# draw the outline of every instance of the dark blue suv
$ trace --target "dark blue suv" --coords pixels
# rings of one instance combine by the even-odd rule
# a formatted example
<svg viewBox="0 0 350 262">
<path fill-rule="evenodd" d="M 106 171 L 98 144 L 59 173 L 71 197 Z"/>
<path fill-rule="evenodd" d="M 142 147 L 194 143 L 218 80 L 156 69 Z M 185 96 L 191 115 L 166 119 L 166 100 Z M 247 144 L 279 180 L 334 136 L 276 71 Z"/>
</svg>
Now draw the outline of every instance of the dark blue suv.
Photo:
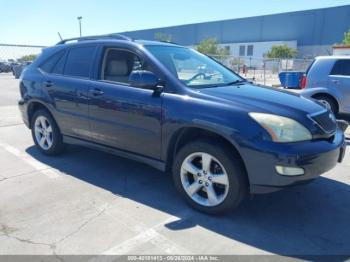
<svg viewBox="0 0 350 262">
<path fill-rule="evenodd" d="M 312 180 L 332 168 L 343 159 L 345 148 L 344 135 L 331 112 L 321 105 L 294 94 L 250 83 L 214 60 L 191 49 L 168 43 L 133 40 L 121 35 L 108 35 L 64 40 L 52 47 L 48 48 L 23 72 L 20 82 L 21 99 L 19 105 L 25 123 L 31 130 L 34 141 L 40 151 L 48 155 L 61 154 L 65 144 L 78 144 L 102 150 L 143 162 L 163 171 L 171 171 L 177 188 L 187 202 L 195 208 L 208 213 L 220 213 L 236 207 L 247 193 L 267 193 L 289 186 Z"/>
</svg>

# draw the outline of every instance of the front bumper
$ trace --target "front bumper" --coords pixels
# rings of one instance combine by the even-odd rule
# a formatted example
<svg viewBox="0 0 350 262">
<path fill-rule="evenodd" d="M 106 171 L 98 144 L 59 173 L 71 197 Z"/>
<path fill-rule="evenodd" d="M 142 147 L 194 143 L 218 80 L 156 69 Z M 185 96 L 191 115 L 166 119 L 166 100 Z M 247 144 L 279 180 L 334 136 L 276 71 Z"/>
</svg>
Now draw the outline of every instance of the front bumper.
<svg viewBox="0 0 350 262">
<path fill-rule="evenodd" d="M 320 140 L 290 143 L 286 144 L 269 142 L 259 142 L 249 146 L 244 151 L 243 155 L 250 183 L 250 192 L 254 194 L 265 193 L 276 191 L 288 186 L 291 186 L 308 182 L 333 168 L 337 163 L 342 161 L 346 150 L 346 146 L 344 134 L 339 127 L 334 136 L 328 140 Z M 275 167 L 277 165 L 289 167 L 296 167 L 304 169 L 304 174 L 297 176 L 284 176 L 277 173 Z"/>
</svg>

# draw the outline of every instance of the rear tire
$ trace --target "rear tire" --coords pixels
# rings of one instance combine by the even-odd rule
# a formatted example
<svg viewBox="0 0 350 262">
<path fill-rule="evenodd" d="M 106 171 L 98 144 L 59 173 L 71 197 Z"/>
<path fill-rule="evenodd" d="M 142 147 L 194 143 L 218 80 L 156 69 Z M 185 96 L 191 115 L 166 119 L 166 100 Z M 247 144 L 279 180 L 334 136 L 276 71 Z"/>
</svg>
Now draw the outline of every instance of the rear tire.
<svg viewBox="0 0 350 262">
<path fill-rule="evenodd" d="M 173 166 L 173 179 L 177 189 L 188 204 L 199 211 L 210 214 L 220 214 L 229 212 L 238 206 L 246 194 L 248 186 L 247 177 L 239 156 L 224 144 L 218 143 L 214 144 L 206 140 L 198 140 L 182 147 L 176 156 Z"/>
<path fill-rule="evenodd" d="M 32 136 L 35 143 L 37 147 L 43 154 L 48 155 L 57 155 L 63 152 L 64 148 L 63 138 L 57 125 L 55 121 L 47 110 L 43 109 L 38 109 L 34 114 L 31 120 L 31 126 Z"/>
</svg>

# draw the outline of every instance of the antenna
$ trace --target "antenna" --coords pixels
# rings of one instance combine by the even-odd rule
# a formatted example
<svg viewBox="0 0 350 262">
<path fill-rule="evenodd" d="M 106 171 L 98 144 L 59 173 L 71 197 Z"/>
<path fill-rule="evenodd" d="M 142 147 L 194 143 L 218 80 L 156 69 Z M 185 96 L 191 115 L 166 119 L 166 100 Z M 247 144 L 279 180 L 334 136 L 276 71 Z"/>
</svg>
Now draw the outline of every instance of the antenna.
<svg viewBox="0 0 350 262">
<path fill-rule="evenodd" d="M 60 33 L 61 32 L 57 32 L 60 39 L 62 42 L 63 39 Z"/>
</svg>

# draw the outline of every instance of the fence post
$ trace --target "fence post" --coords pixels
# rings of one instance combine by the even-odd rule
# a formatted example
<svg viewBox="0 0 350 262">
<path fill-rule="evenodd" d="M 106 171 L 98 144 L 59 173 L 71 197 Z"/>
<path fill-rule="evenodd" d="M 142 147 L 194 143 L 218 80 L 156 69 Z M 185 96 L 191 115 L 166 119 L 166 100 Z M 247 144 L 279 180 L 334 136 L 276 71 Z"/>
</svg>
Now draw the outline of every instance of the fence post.
<svg viewBox="0 0 350 262">
<path fill-rule="evenodd" d="M 263 77 L 264 85 L 266 85 L 266 61 L 267 60 L 263 59 Z"/>
</svg>

